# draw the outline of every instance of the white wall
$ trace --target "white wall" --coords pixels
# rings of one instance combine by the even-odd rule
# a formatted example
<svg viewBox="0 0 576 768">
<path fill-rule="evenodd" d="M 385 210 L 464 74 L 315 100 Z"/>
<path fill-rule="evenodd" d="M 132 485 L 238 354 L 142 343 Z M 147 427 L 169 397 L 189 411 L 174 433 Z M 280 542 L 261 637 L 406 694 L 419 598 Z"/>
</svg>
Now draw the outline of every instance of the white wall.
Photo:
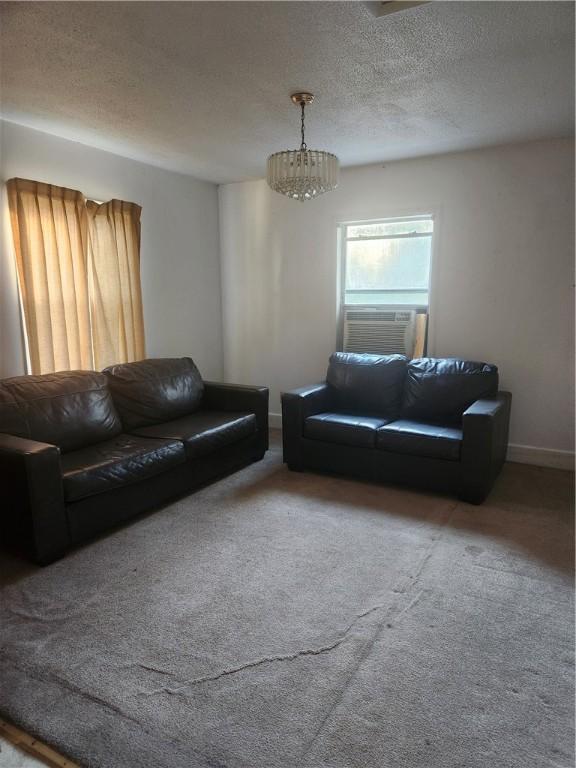
<svg viewBox="0 0 576 768">
<path fill-rule="evenodd" d="M 435 251 L 432 280 L 431 321 L 428 352 L 429 356 L 455 356 L 492 362 L 500 366 L 501 386 L 514 392 L 510 442 L 518 446 L 511 454 L 519 460 L 566 465 L 573 447 L 574 368 L 573 341 L 573 269 L 574 249 L 573 144 L 568 140 L 550 140 L 343 170 L 338 190 L 301 205 L 270 191 L 263 180 L 220 187 L 220 231 L 224 337 L 224 378 L 271 386 L 271 412 L 280 412 L 279 392 L 323 379 L 329 354 L 336 348 L 337 300 L 337 222 L 428 212 L 436 213 Z"/>
<path fill-rule="evenodd" d="M 140 204 L 142 208 L 141 268 L 147 353 L 151 357 L 191 355 L 206 378 L 220 378 L 222 373 L 222 341 L 218 229 L 218 201 L 216 185 L 166 171 L 96 149 L 7 122 L 0 122 L 0 175 L 3 181 L 16 176 L 73 188 L 97 200 L 122 199 Z M 0 377 L 23 374 L 25 370 L 11 238 L 4 193 L 2 222 L 4 230 L 0 258 Z"/>
</svg>

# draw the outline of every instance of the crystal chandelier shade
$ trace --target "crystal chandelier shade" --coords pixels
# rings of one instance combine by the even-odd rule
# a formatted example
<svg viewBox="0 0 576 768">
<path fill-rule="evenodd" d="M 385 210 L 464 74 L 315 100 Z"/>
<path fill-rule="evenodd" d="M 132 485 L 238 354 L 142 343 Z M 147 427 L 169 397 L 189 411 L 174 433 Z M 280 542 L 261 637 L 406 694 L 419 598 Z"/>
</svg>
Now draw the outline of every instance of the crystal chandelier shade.
<svg viewBox="0 0 576 768">
<path fill-rule="evenodd" d="M 338 159 L 335 155 L 325 151 L 307 150 L 288 150 L 276 153 L 270 156 L 267 163 L 267 178 L 269 186 L 275 191 L 297 200 L 302 201 L 308 200 L 337 187 L 339 166 Z"/>
<path fill-rule="evenodd" d="M 307 93 L 298 93 L 291 96 L 293 102 L 301 107 L 301 145 L 299 149 L 282 151 L 271 155 L 267 162 L 267 182 L 273 190 L 290 198 L 301 201 L 311 200 L 323 193 L 334 189 L 338 186 L 339 163 L 338 158 L 332 153 L 320 150 L 311 150 L 307 148 L 304 137 L 304 111 L 306 104 L 310 104 L 314 97 Z"/>
</svg>

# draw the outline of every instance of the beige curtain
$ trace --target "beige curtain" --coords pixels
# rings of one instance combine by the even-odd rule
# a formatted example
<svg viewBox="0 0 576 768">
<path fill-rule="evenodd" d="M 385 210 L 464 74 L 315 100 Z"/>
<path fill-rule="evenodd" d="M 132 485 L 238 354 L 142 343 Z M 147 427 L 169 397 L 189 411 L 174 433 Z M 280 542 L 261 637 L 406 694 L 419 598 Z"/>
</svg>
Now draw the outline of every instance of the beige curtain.
<svg viewBox="0 0 576 768">
<path fill-rule="evenodd" d="M 86 200 L 80 192 L 33 181 L 15 178 L 7 182 L 9 204 L 31 372 L 35 374 L 74 369 L 101 369 L 111 364 L 145 358 L 143 315 L 140 279 L 140 205 L 116 200 L 101 204 Z"/>
<path fill-rule="evenodd" d="M 22 179 L 12 179 L 7 184 L 10 213 L 16 254 L 17 269 L 27 337 L 31 373 L 45 373 L 65 369 L 89 369 L 93 367 L 87 273 L 87 236 L 88 220 L 85 200 L 81 192 Z"/>
<path fill-rule="evenodd" d="M 100 369 L 115 363 L 137 361 L 145 357 L 144 327 L 140 276 L 140 205 L 116 200 L 101 204 L 87 201 L 89 240 L 89 283 L 91 304 L 92 338 L 95 368 Z"/>
</svg>

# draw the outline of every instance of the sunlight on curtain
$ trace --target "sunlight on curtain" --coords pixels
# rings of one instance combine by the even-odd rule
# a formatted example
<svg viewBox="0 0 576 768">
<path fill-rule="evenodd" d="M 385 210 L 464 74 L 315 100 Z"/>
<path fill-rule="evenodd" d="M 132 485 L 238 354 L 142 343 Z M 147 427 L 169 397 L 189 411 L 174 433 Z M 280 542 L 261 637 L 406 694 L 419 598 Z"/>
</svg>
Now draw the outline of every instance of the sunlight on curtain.
<svg viewBox="0 0 576 768">
<path fill-rule="evenodd" d="M 87 202 L 89 229 L 89 279 L 91 306 L 92 335 L 95 367 L 101 369 L 114 363 L 135 361 L 145 358 L 144 327 L 140 275 L 140 206 L 117 199 L 101 204 L 91 201 Z"/>
<path fill-rule="evenodd" d="M 15 249 L 18 277 L 27 337 L 31 373 L 46 373 L 66 369 L 89 369 L 93 367 L 87 273 L 87 237 L 88 220 L 85 199 L 80 192 L 46 184 L 20 179 L 11 179 L 7 184 L 10 213 Z"/>
</svg>

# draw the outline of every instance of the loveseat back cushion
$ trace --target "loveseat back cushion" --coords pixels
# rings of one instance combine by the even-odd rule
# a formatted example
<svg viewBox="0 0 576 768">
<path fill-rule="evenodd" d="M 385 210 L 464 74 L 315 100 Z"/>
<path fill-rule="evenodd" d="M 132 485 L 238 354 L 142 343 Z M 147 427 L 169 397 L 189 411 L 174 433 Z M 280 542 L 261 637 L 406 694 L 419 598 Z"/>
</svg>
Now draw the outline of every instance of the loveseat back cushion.
<svg viewBox="0 0 576 768">
<path fill-rule="evenodd" d="M 469 361 L 453 358 L 438 359 L 430 358 L 413 359 L 408 363 L 402 410 L 402 418 L 459 423 L 465 410 L 476 400 L 496 395 L 498 388 L 498 370 L 496 366 L 482 362 Z"/>
<path fill-rule="evenodd" d="M 0 431 L 38 441 L 57 445 L 63 453 L 74 450 L 113 438 L 123 430 L 109 390 L 106 377 L 101 373 L 89 371 L 66 371 L 41 375 L 14 377 L 0 382 Z"/>
<path fill-rule="evenodd" d="M 203 396 L 204 385 L 200 373 L 191 358 L 180 358 L 151 359 L 130 363 L 114 365 L 104 370 L 109 383 L 113 398 L 125 429 L 130 430 L 172 420 L 196 411 L 200 406 Z"/>
<path fill-rule="evenodd" d="M 407 364 L 407 358 L 402 355 L 379 355 L 336 352 L 330 358 L 327 374 L 327 383 L 330 390 L 330 398 L 333 409 L 368 414 L 380 414 L 392 419 L 400 409 Z"/>
</svg>

